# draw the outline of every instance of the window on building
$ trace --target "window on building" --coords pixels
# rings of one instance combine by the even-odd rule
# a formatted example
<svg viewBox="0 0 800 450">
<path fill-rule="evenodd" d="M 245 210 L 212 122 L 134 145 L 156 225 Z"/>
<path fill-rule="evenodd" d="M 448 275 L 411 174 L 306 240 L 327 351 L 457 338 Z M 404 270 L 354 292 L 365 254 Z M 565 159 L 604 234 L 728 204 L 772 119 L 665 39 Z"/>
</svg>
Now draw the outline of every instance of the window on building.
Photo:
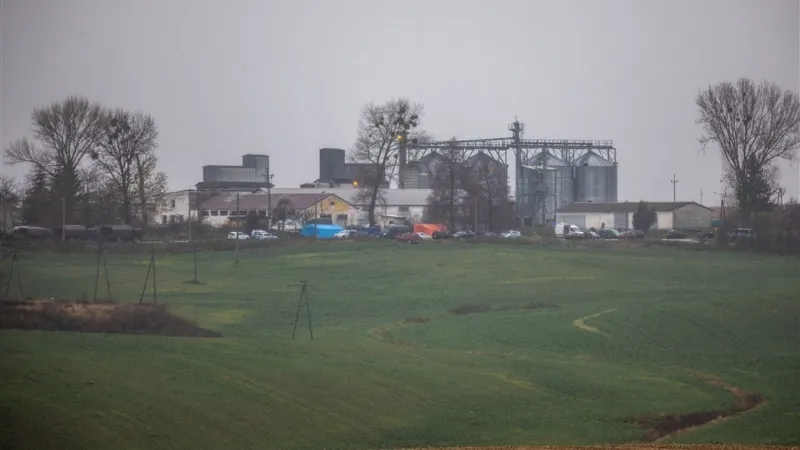
<svg viewBox="0 0 800 450">
<path fill-rule="evenodd" d="M 227 216 L 229 215 L 229 211 L 225 210 L 220 210 L 219 213 L 220 216 Z"/>
<path fill-rule="evenodd" d="M 399 212 L 404 213 L 408 213 L 409 211 L 409 206 L 399 206 L 398 209 Z"/>
<path fill-rule="evenodd" d="M 332 215 L 330 214 L 320 214 L 319 217 L 322 218 L 332 218 Z"/>
<path fill-rule="evenodd" d="M 208 217 L 209 215 L 209 211 L 207 210 L 203 210 L 202 212 L 201 210 L 201 215 L 204 217 Z"/>
<path fill-rule="evenodd" d="M 171 208 L 175 208 L 176 204 L 176 202 L 173 198 L 170 202 Z"/>
<path fill-rule="evenodd" d="M 337 217 L 337 221 L 341 222 L 342 221 L 346 222 L 348 219 L 348 215 L 346 214 L 338 214 Z"/>
<path fill-rule="evenodd" d="M 265 217 L 266 217 L 266 210 L 259 210 L 258 212 L 258 216 Z"/>
<path fill-rule="evenodd" d="M 215 210 L 212 210 L 211 212 L 211 216 L 219 216 L 219 211 Z"/>
<path fill-rule="evenodd" d="M 161 220 L 162 225 L 166 225 L 168 221 L 168 217 L 166 215 L 162 215 L 162 222 Z"/>
</svg>

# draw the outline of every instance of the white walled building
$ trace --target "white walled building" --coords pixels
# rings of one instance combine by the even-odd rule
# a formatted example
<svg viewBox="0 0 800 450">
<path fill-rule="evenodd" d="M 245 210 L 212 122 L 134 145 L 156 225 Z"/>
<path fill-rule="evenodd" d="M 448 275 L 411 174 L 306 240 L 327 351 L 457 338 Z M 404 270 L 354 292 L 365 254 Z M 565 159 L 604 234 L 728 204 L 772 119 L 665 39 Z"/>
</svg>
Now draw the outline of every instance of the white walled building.
<svg viewBox="0 0 800 450">
<path fill-rule="evenodd" d="M 182 223 L 189 220 L 190 214 L 195 221 L 197 218 L 197 190 L 185 190 L 170 192 L 166 193 L 162 204 L 157 210 L 156 214 L 152 219 L 156 226 L 165 226 L 177 223 Z"/>
<path fill-rule="evenodd" d="M 415 222 L 420 222 L 425 219 L 427 210 L 427 199 L 431 192 L 431 189 L 381 189 L 381 196 L 383 201 L 378 203 L 375 213 L 378 224 L 385 227 L 398 216 L 405 217 Z M 354 206 L 359 211 L 357 224 L 367 224 L 368 201 L 362 198 L 361 191 L 352 187 L 342 187 L 340 188 L 271 188 L 272 197 L 277 198 L 283 194 L 329 193 L 338 196 Z M 268 192 L 265 188 L 261 192 Z"/>
<path fill-rule="evenodd" d="M 606 203 L 582 202 L 575 202 L 556 211 L 556 222 L 564 222 L 576 225 L 582 228 L 598 228 L 633 229 L 633 217 L 639 202 Z M 648 206 L 656 211 L 657 220 L 652 229 L 665 230 L 675 229 L 684 230 L 702 230 L 711 226 L 712 210 L 695 202 L 648 202 Z"/>
</svg>

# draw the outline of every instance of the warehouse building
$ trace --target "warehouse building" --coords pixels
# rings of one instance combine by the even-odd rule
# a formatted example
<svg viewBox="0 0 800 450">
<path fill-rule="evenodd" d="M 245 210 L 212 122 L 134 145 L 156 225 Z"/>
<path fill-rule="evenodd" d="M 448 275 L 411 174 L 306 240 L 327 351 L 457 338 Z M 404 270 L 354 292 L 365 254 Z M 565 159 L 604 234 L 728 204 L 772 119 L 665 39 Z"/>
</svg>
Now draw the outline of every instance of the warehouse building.
<svg viewBox="0 0 800 450">
<path fill-rule="evenodd" d="M 247 191 L 218 193 L 210 198 L 200 201 L 200 216 L 203 222 L 216 227 L 225 226 L 231 218 L 252 216 L 267 217 L 278 205 L 282 198 L 289 200 L 294 210 L 305 219 L 316 217 L 331 217 L 336 224 L 344 225 L 367 224 L 369 200 L 360 189 L 346 188 L 274 188 L 270 190 L 264 189 L 254 192 Z M 382 190 L 375 211 L 377 225 L 386 226 L 401 217 L 417 222 L 423 221 L 427 212 L 427 200 L 431 190 L 419 189 L 406 189 L 402 190 Z M 184 209 L 188 210 L 188 203 L 175 203 L 182 215 Z"/>
<path fill-rule="evenodd" d="M 200 215 L 204 223 L 217 227 L 228 225 L 233 219 L 234 223 L 237 217 L 245 219 L 249 216 L 264 218 L 268 217 L 270 209 L 274 210 L 283 201 L 288 201 L 288 208 L 294 211 L 294 215 L 306 219 L 317 217 L 324 217 L 331 218 L 335 223 L 343 226 L 357 222 L 359 209 L 338 195 L 326 192 L 314 193 L 277 193 L 273 191 L 271 195 L 264 192 L 252 193 L 226 193 L 217 195 L 205 201 L 200 204 Z"/>
<path fill-rule="evenodd" d="M 269 186 L 270 177 L 270 167 L 269 156 L 260 154 L 247 154 L 242 156 L 242 165 L 209 165 L 203 166 L 203 181 L 195 186 L 200 190 L 251 190 Z"/>
<path fill-rule="evenodd" d="M 556 222 L 564 222 L 576 225 L 582 228 L 602 228 L 633 229 L 633 216 L 638 206 L 637 202 L 612 203 L 608 202 L 576 202 L 557 210 L 556 215 Z M 666 230 L 674 229 L 681 230 L 699 230 L 706 229 L 710 226 L 712 217 L 712 210 L 695 202 L 651 202 L 647 205 L 657 213 L 657 222 L 651 229 Z"/>
</svg>

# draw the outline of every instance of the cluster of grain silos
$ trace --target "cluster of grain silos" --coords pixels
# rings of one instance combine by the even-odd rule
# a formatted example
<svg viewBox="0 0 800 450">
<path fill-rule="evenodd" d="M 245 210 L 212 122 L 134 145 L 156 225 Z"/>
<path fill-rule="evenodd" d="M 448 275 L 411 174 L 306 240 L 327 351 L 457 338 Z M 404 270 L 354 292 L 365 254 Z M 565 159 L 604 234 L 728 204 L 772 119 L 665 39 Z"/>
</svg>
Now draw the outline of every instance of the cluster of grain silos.
<svg viewBox="0 0 800 450">
<path fill-rule="evenodd" d="M 572 162 L 566 161 L 545 150 L 522 168 L 522 186 L 523 195 L 519 202 L 519 206 L 524 216 L 533 218 L 534 223 L 543 224 L 554 220 L 556 211 L 561 208 L 575 202 L 617 202 L 617 165 L 592 152 L 587 153 Z"/>
</svg>

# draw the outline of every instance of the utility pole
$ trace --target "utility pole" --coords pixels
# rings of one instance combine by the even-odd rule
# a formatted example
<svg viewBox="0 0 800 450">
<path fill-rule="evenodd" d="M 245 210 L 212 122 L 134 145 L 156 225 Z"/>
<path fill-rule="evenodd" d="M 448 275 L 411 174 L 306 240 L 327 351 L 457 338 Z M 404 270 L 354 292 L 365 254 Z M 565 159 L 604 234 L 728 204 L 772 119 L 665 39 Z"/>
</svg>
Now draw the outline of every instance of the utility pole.
<svg viewBox="0 0 800 450">
<path fill-rule="evenodd" d="M 700 190 L 700 205 L 703 205 L 703 194 L 704 192 L 702 187 Z"/>
<path fill-rule="evenodd" d="M 240 225 L 239 221 L 240 217 L 240 213 L 239 209 L 240 205 L 240 194 L 237 189 L 236 196 L 236 224 L 235 228 L 236 232 L 235 247 L 235 262 L 238 263 L 239 261 L 239 237 L 240 239 L 239 231 Z"/>
<path fill-rule="evenodd" d="M 191 200 L 192 192 L 191 190 L 187 190 L 188 213 L 188 238 L 191 243 L 192 241 L 192 204 Z"/>
<path fill-rule="evenodd" d="M 474 219 L 473 232 L 477 234 L 478 230 L 478 213 L 479 201 L 479 197 L 476 195 L 474 199 Z"/>
<path fill-rule="evenodd" d="M 65 201 L 65 197 L 62 197 L 62 226 L 61 228 L 62 242 L 66 240 L 66 231 L 65 227 L 66 223 L 66 214 Z"/>
<path fill-rule="evenodd" d="M 514 122 L 508 126 L 509 131 L 512 131 L 514 143 L 516 178 L 515 196 L 520 222 L 520 233 L 524 227 L 524 218 L 523 209 L 525 204 L 524 200 L 522 177 L 522 159 L 520 139 L 521 139 L 521 134 L 524 129 L 524 124 L 520 123 L 516 118 Z"/>
<path fill-rule="evenodd" d="M 679 181 L 678 179 L 677 181 L 675 174 L 673 174 L 673 179 L 669 181 L 672 183 L 673 187 L 673 203 L 676 203 L 676 186 Z"/>
<path fill-rule="evenodd" d="M 268 202 L 268 207 L 267 216 L 268 214 L 267 230 L 271 229 L 272 225 L 272 218 L 271 195 L 271 189 L 272 183 L 271 181 L 274 175 L 275 174 L 269 173 L 269 166 L 267 169 L 267 180 Z"/>
</svg>

